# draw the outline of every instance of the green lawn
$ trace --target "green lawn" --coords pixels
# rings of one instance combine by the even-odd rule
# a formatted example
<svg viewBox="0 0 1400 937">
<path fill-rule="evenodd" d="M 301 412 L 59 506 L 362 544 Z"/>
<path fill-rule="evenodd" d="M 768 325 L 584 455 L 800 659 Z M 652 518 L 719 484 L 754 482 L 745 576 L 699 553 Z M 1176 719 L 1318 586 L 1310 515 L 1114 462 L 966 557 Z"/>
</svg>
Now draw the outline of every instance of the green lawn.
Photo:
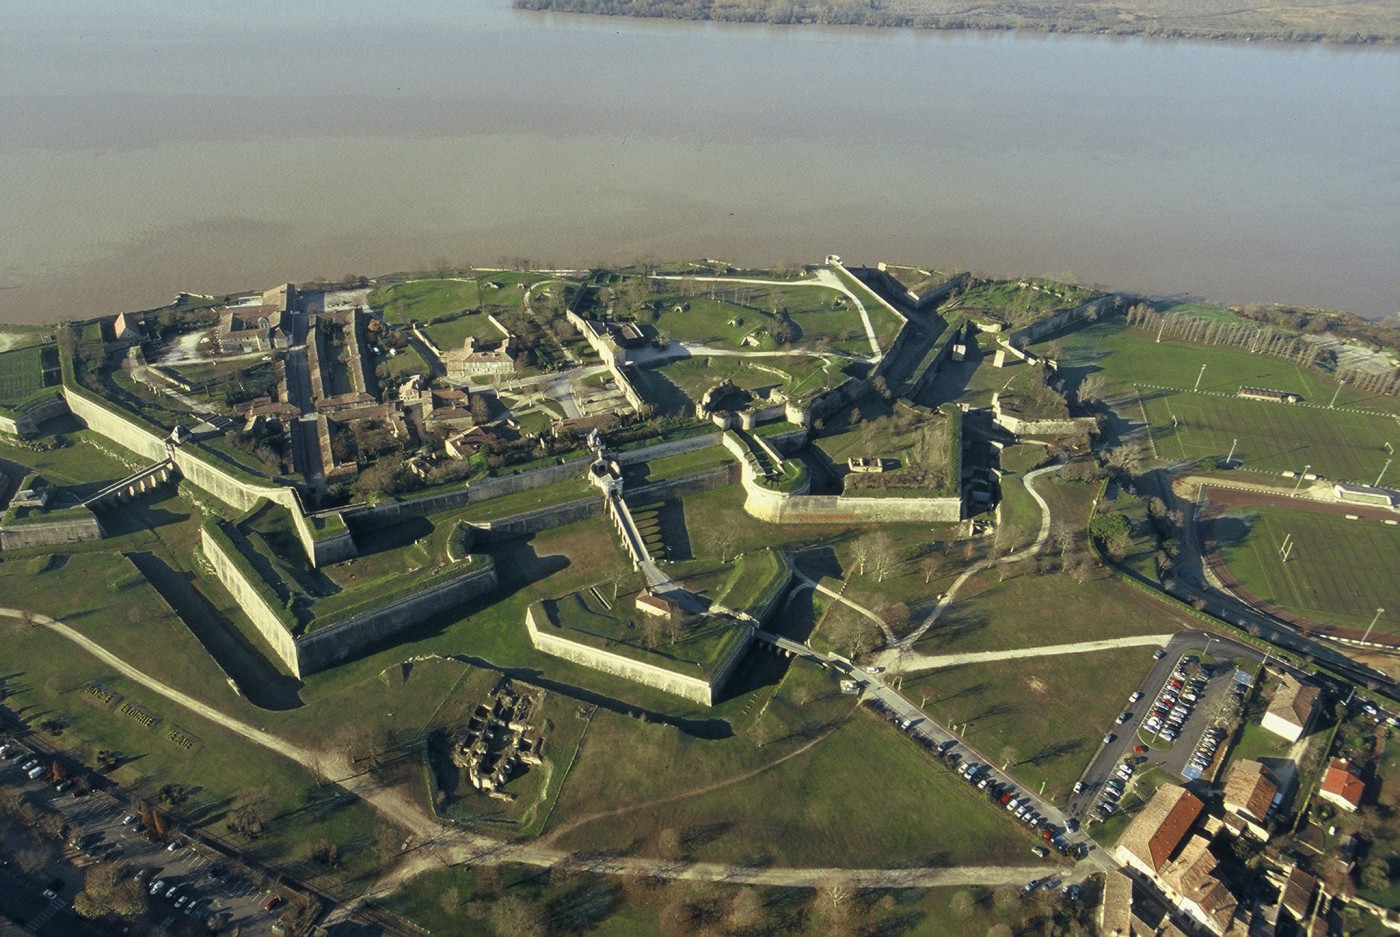
<svg viewBox="0 0 1400 937">
<path fill-rule="evenodd" d="M 0 352 L 0 407 L 14 407 L 24 402 L 46 386 L 44 366 L 45 348 L 36 345 Z"/>
<path fill-rule="evenodd" d="M 1059 803 L 1067 797 L 1127 699 L 1153 665 L 1150 648 L 1127 649 L 962 665 L 907 675 L 902 682 L 905 694 L 918 703 L 927 698 L 927 711 L 943 725 L 968 725 L 966 739 L 994 760 L 1010 763 L 1010 772 L 1036 791 L 1045 782 L 1045 797 Z"/>
<path fill-rule="evenodd" d="M 471 337 L 480 342 L 493 343 L 501 341 L 505 336 L 489 321 L 486 314 L 477 312 L 461 315 L 455 318 L 424 327 L 423 330 L 444 353 L 462 348 L 467 338 Z"/>
<path fill-rule="evenodd" d="M 860 356 L 872 354 L 858 312 L 839 291 L 816 285 L 733 283 L 704 284 L 697 295 L 685 296 L 678 293 L 653 294 L 648 300 L 661 308 L 653 317 L 649 312 L 642 317 L 670 338 L 739 349 L 743 339 L 762 330 L 758 349 L 770 351 L 784 347 L 841 351 Z M 780 346 L 773 337 L 778 320 L 774 313 L 785 309 L 795 329 L 787 346 Z"/>
<path fill-rule="evenodd" d="M 1353 521 L 1339 515 L 1275 507 L 1256 507 L 1231 513 L 1215 522 L 1225 562 L 1243 586 L 1265 601 L 1318 623 L 1365 629 L 1379 608 L 1400 609 L 1400 581 L 1393 573 L 1400 561 L 1400 529 L 1369 518 Z M 1400 634 L 1400 615 L 1383 614 L 1376 624 L 1376 634 Z M 1295 545 L 1284 563 L 1278 549 L 1287 535 Z"/>
<path fill-rule="evenodd" d="M 916 647 L 925 654 L 1004 649 L 1008 647 L 1048 645 L 1142 634 L 1170 633 L 1194 626 L 1193 621 L 1105 574 L 1082 585 L 1063 574 L 1022 575 L 999 583 L 997 571 L 988 571 L 970 579 L 959 592 L 958 597 Z"/>
<path fill-rule="evenodd" d="M 1246 468 L 1272 472 L 1302 472 L 1305 465 L 1323 478 L 1356 483 L 1372 484 L 1390 457 L 1384 443 L 1400 437 L 1400 429 L 1390 417 L 1351 411 L 1325 409 L 1179 391 L 1164 391 L 1143 387 L 1141 391 L 1157 453 L 1163 459 L 1218 457 L 1222 459 L 1230 452 L 1233 440 L 1239 439 L 1234 458 Z"/>
<path fill-rule="evenodd" d="M 367 299 L 371 307 L 382 310 L 386 320 L 395 324 L 402 324 L 415 320 L 420 322 L 474 308 L 480 303 L 480 294 L 475 280 L 441 279 L 425 279 L 398 284 L 372 291 Z"/>
<path fill-rule="evenodd" d="M 555 829 L 563 827 L 558 817 L 576 818 L 620 810 L 563 832 L 558 841 L 562 847 L 588 850 L 634 843 L 647 852 L 657 851 L 659 832 L 669 828 L 680 832 L 686 856 L 701 860 L 784 864 L 861 866 L 987 864 L 1027 860 L 1027 833 L 882 719 L 856 708 L 853 698 L 840 694 L 827 671 L 795 663 L 756 727 L 746 735 L 720 741 L 704 741 L 668 729 L 600 713 L 588 735 L 556 811 Z M 689 791 L 694 794 L 648 808 L 646 803 Z M 819 738 L 815 745 L 781 763 L 774 762 Z M 683 780 L 676 779 L 675 764 L 689 766 Z M 753 777 L 745 777 L 765 765 L 773 766 Z"/>
<path fill-rule="evenodd" d="M 706 391 L 726 379 L 742 389 L 752 391 L 779 386 L 792 398 L 802 398 L 839 385 L 849 378 L 847 362 L 841 359 L 791 355 L 755 357 L 713 355 L 682 359 L 665 365 L 657 370 L 698 404 Z"/>
<path fill-rule="evenodd" d="M 1234 395 L 1241 386 L 1254 386 L 1300 394 L 1305 402 L 1326 407 L 1337 390 L 1337 382 L 1332 375 L 1314 368 L 1305 368 L 1281 358 L 1248 352 L 1240 348 L 1188 344 L 1167 339 L 1157 342 L 1153 328 L 1128 327 L 1121 318 L 1111 317 L 1030 347 L 1039 353 L 1058 348 L 1060 366 L 1101 370 L 1110 384 L 1124 390 L 1137 383 L 1191 390 L 1200 376 L 1199 390 Z M 1362 407 L 1400 414 L 1400 399 L 1361 393 L 1348 384 L 1337 393 L 1336 407 Z"/>
</svg>

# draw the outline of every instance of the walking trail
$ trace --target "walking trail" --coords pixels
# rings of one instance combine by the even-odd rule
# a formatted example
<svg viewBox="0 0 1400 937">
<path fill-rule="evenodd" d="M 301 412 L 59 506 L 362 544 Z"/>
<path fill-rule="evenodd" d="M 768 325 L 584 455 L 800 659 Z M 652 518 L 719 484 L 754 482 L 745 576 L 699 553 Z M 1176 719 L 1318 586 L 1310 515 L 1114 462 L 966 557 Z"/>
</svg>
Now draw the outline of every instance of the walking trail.
<svg viewBox="0 0 1400 937">
<path fill-rule="evenodd" d="M 1039 530 L 1036 538 L 1030 545 L 1018 552 L 1001 558 L 987 559 L 968 568 L 956 579 L 926 619 L 913 631 L 904 638 L 876 655 L 876 662 L 882 666 L 891 667 L 899 666 L 901 655 L 916 643 L 935 623 L 953 601 L 959 589 L 973 576 L 1000 563 L 1014 563 L 1033 556 L 1041 549 L 1048 538 L 1051 524 L 1050 510 L 1044 499 L 1034 487 L 1034 481 L 1044 474 L 1058 469 L 1061 465 L 1055 464 L 1037 469 L 1023 476 L 1022 481 L 1027 491 L 1040 507 L 1042 516 Z"/>
<path fill-rule="evenodd" d="M 898 665 L 892 669 L 902 672 L 927 670 L 994 661 L 1092 652 L 1138 646 L 1161 646 L 1171 639 L 1172 634 L 1133 636 L 1102 640 L 994 651 L 972 652 L 938 655 L 929 655 L 906 653 L 898 658 Z"/>
<path fill-rule="evenodd" d="M 896 640 L 894 635 L 885 622 L 880 616 L 866 607 L 846 597 L 840 593 L 809 577 L 800 571 L 795 570 L 795 576 L 800 582 L 798 588 L 811 587 L 816 591 L 833 599 L 851 608 L 876 623 L 883 633 L 887 642 L 892 644 Z"/>
<path fill-rule="evenodd" d="M 605 874 L 814 888 L 821 882 L 836 876 L 856 886 L 884 888 L 1014 884 L 1057 870 L 1052 866 L 1002 867 L 971 866 L 940 868 L 872 869 L 754 868 L 717 863 L 678 863 L 654 858 L 605 854 L 583 858 L 539 842 L 508 843 L 440 822 L 404 793 L 382 785 L 369 773 L 356 771 L 343 755 L 307 748 L 247 724 L 139 670 L 67 624 L 44 615 L 0 607 L 0 615 L 44 627 L 74 643 L 128 679 L 260 746 L 280 754 L 364 801 L 381 816 L 406 830 L 402 861 L 373 884 L 353 905 L 380 899 L 398 890 L 410 879 L 424 872 L 462 863 L 490 864 L 519 863 L 545 868 L 560 863 Z M 327 924 L 348 918 L 355 906 L 335 908 L 327 920 Z M 785 757 L 794 757 L 821 740 L 817 740 Z M 747 779 L 742 776 L 719 784 L 732 784 Z"/>
</svg>

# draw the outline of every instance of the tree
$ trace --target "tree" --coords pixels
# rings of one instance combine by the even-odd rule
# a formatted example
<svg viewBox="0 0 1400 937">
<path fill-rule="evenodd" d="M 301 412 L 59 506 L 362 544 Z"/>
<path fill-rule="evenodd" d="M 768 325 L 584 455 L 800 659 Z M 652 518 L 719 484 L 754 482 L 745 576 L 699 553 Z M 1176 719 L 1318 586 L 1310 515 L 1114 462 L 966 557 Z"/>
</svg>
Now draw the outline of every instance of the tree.
<svg viewBox="0 0 1400 937">
<path fill-rule="evenodd" d="M 1369 891 L 1380 891 L 1388 888 L 1391 879 L 1388 859 L 1378 857 L 1367 860 L 1361 867 L 1360 876 L 1361 887 Z"/>
<path fill-rule="evenodd" d="M 923 581 L 926 585 L 942 571 L 944 563 L 944 557 L 936 553 L 929 553 L 922 559 L 920 568 L 923 575 Z"/>
<path fill-rule="evenodd" d="M 542 912 L 537 906 L 517 895 L 506 895 L 492 903 L 490 913 L 491 921 L 497 932 L 504 937 L 544 937 L 546 931 Z"/>
<path fill-rule="evenodd" d="M 711 539 L 715 550 L 720 556 L 722 562 L 728 562 L 735 543 L 735 533 L 730 527 L 723 527 L 716 531 Z"/>
<path fill-rule="evenodd" d="M 1106 387 L 1106 380 L 1101 372 L 1096 372 L 1086 377 L 1081 383 L 1078 390 L 1078 399 L 1081 405 L 1086 405 L 1094 401 L 1102 400 Z"/>
<path fill-rule="evenodd" d="M 852 556 L 857 564 L 858 571 L 861 575 L 865 574 L 866 565 L 870 557 L 872 544 L 864 537 L 860 537 L 852 544 Z"/>
<path fill-rule="evenodd" d="M 877 576 L 877 581 L 883 582 L 898 562 L 898 552 L 892 539 L 888 533 L 881 531 L 871 539 L 870 550 L 870 558 L 874 565 Z"/>
</svg>

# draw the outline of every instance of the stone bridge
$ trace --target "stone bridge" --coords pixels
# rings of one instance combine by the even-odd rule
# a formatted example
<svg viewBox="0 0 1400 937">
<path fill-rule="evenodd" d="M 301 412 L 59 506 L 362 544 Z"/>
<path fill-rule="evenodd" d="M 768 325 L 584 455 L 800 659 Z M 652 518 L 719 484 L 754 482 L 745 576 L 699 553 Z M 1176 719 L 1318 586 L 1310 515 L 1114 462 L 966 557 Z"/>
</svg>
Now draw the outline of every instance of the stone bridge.
<svg viewBox="0 0 1400 937">
<path fill-rule="evenodd" d="M 125 502 L 173 481 L 179 476 L 179 472 L 171 458 L 156 463 L 108 486 L 83 502 L 83 506 L 91 509 L 116 503 Z"/>
</svg>

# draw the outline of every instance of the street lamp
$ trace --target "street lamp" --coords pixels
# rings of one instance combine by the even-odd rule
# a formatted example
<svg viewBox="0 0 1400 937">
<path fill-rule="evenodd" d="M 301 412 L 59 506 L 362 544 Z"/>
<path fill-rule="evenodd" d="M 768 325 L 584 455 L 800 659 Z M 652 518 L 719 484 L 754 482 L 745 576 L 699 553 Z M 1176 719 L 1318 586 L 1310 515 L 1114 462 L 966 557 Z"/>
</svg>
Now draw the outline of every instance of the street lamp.
<svg viewBox="0 0 1400 937">
<path fill-rule="evenodd" d="M 1302 482 L 1309 472 L 1311 467 L 1310 464 L 1306 464 L 1302 473 L 1298 478 L 1298 480 L 1291 494 L 1296 494 Z"/>
<path fill-rule="evenodd" d="M 1363 644 L 1367 642 L 1371 632 L 1384 610 L 1383 608 L 1377 608 L 1375 615 L 1372 621 L 1368 627 L 1363 637 Z"/>
<path fill-rule="evenodd" d="M 1238 441 L 1238 438 L 1234 438 L 1232 442 L 1232 446 L 1225 463 L 1227 468 L 1233 463 L 1233 454 L 1236 449 Z"/>
<path fill-rule="evenodd" d="M 1193 392 L 1198 392 L 1200 383 L 1207 366 L 1206 364 L 1202 364 Z"/>
<path fill-rule="evenodd" d="M 1329 409 L 1334 407 L 1337 398 L 1342 388 L 1345 384 L 1345 380 L 1340 380 L 1334 393 L 1333 397 L 1329 403 Z"/>
</svg>

